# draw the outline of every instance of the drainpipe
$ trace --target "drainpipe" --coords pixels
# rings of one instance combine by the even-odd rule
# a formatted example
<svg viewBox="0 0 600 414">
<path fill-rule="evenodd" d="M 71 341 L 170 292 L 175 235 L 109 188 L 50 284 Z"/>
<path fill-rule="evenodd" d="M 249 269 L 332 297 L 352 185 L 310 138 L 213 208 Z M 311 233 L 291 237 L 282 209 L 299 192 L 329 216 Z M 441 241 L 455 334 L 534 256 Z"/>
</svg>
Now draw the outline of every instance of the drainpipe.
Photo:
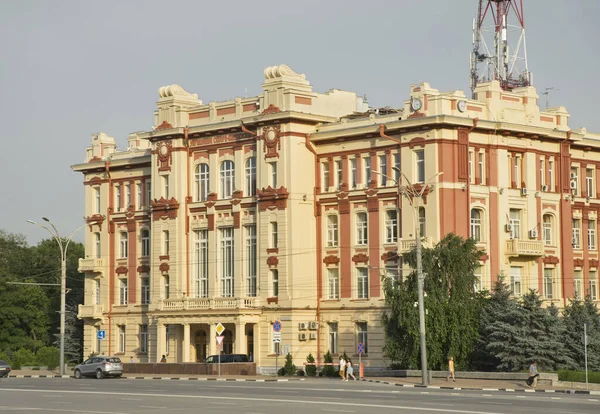
<svg viewBox="0 0 600 414">
<path fill-rule="evenodd" d="M 559 191 L 561 199 L 561 203 L 559 203 L 561 222 L 563 217 L 564 210 L 562 206 L 564 201 L 563 197 L 564 181 L 564 177 L 565 173 L 563 170 L 563 145 L 570 140 L 572 131 L 570 129 L 566 134 L 566 139 L 561 141 L 560 152 L 560 161 L 557 165 L 560 172 L 559 175 Z M 563 306 L 567 306 L 567 300 L 565 292 L 565 279 L 563 276 L 562 284 L 562 288 Z M 561 262 L 563 263 L 562 270 L 564 276 L 565 250 L 564 246 L 562 246 L 561 251 Z M 571 218 L 569 216 L 569 221 Z M 561 235 L 562 237 L 562 230 Z"/>
<path fill-rule="evenodd" d="M 466 202 L 467 210 L 467 216 L 468 220 L 470 220 L 471 200 L 470 192 L 471 194 L 470 187 L 471 183 L 470 181 L 471 177 L 468 177 L 466 185 L 467 199 L 467 204 Z M 477 127 L 479 119 L 476 116 L 473 120 L 473 126 L 468 129 L 467 132 L 467 151 L 468 151 L 467 155 L 469 155 L 470 133 Z M 467 228 L 467 236 L 469 233 L 469 228 Z M 475 163 L 475 159 L 474 158 L 473 163 Z"/>
<path fill-rule="evenodd" d="M 112 355 L 111 349 L 112 341 L 112 330 L 111 315 L 114 298 L 114 288 L 113 284 L 114 272 L 114 259 L 113 254 L 114 241 L 113 239 L 115 235 L 110 233 L 110 215 L 113 207 L 114 197 L 112 186 L 112 179 L 110 171 L 110 162 L 111 156 L 109 155 L 105 162 L 105 167 L 108 178 L 108 191 L 109 195 L 108 199 L 109 201 L 107 211 L 107 233 L 109 237 L 109 273 L 108 277 L 109 285 L 109 305 L 107 314 L 108 324 L 108 338 L 107 355 Z"/>
<path fill-rule="evenodd" d="M 384 132 L 386 128 L 385 124 L 380 124 L 379 127 L 379 132 L 381 137 L 395 142 L 399 144 L 401 144 L 401 140 L 396 138 L 394 138 L 385 134 Z"/>
<path fill-rule="evenodd" d="M 257 133 L 250 130 L 246 128 L 243 122 L 241 122 L 241 130 L 246 133 L 251 134 L 253 136 L 257 136 Z"/>
<path fill-rule="evenodd" d="M 184 129 L 184 144 L 186 148 L 187 160 L 187 193 L 185 199 L 185 217 L 186 261 L 186 294 L 189 298 L 190 294 L 190 268 L 189 264 L 190 262 L 189 258 L 190 254 L 189 227 L 189 222 L 188 205 L 191 197 L 190 195 L 191 191 L 190 174 L 190 157 L 189 134 L 189 128 L 186 126 Z M 184 345 L 184 347 L 189 345 L 190 344 Z"/>
</svg>

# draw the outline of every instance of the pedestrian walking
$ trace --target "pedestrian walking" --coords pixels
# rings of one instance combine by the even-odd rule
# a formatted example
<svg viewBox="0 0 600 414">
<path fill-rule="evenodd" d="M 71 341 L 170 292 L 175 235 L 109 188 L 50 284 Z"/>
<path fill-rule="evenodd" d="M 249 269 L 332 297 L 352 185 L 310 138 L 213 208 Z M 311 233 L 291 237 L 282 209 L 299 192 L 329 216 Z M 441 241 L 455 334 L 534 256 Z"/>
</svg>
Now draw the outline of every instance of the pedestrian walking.
<svg viewBox="0 0 600 414">
<path fill-rule="evenodd" d="M 455 380 L 455 369 L 453 357 L 451 356 L 448 361 L 449 373 L 447 377 L 447 381 L 449 381 L 450 377 L 452 377 L 453 382 L 457 382 Z"/>
<path fill-rule="evenodd" d="M 529 369 L 529 376 L 527 380 L 526 381 L 527 385 L 534 389 L 536 389 L 537 385 L 537 378 L 539 374 L 537 370 L 537 364 L 535 360 L 534 360 L 530 366 Z"/>
<path fill-rule="evenodd" d="M 339 372 L 342 380 L 344 380 L 346 379 L 345 372 L 346 366 L 346 362 L 343 357 L 344 356 L 340 356 L 339 363 Z"/>
<path fill-rule="evenodd" d="M 356 379 L 353 373 L 353 367 L 351 359 L 348 359 L 347 363 L 346 364 L 346 381 L 348 381 L 348 377 L 352 377 L 355 382 L 356 380 Z"/>
<path fill-rule="evenodd" d="M 167 362 L 166 357 L 165 355 L 162 355 L 162 357 L 160 361 L 161 363 L 165 363 Z"/>
<path fill-rule="evenodd" d="M 135 360 L 133 356 L 131 356 L 130 359 L 130 363 L 133 364 L 135 363 Z"/>
</svg>

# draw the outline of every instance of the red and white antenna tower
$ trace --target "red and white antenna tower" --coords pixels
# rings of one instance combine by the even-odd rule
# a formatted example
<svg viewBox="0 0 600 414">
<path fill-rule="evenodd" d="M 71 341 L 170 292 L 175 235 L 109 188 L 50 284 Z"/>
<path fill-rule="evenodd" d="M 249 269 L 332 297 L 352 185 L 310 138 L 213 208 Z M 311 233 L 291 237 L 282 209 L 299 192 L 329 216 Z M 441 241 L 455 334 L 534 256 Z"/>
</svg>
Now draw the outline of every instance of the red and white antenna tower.
<svg viewBox="0 0 600 414">
<path fill-rule="evenodd" d="M 474 98 L 474 91 L 478 83 L 494 80 L 498 80 L 504 90 L 531 85 L 531 75 L 528 70 L 526 49 L 524 16 L 523 11 L 523 0 L 479 0 L 477 19 L 473 21 L 473 49 L 471 55 L 470 73 L 471 81 L 471 90 Z"/>
</svg>

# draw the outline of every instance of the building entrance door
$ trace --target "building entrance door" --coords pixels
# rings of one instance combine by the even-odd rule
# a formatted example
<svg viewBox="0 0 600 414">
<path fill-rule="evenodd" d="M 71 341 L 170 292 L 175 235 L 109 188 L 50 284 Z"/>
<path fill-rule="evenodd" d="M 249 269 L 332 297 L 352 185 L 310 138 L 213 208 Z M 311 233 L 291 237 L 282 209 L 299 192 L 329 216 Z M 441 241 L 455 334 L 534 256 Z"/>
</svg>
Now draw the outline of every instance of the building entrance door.
<svg viewBox="0 0 600 414">
<path fill-rule="evenodd" d="M 204 362 L 208 356 L 207 354 L 208 348 L 207 337 L 206 332 L 202 330 L 198 330 L 196 333 L 195 340 L 196 358 L 196 362 Z"/>
</svg>

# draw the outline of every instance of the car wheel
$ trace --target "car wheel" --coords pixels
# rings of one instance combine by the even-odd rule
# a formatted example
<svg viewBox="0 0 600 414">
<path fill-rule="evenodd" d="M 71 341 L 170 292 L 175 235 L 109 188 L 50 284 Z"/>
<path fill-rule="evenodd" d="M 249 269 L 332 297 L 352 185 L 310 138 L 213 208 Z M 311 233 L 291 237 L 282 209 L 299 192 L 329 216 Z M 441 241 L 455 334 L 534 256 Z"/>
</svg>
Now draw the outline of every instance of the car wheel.
<svg viewBox="0 0 600 414">
<path fill-rule="evenodd" d="M 101 369 L 97 369 L 96 372 L 96 377 L 97 379 L 101 379 L 105 376 L 104 375 Z"/>
<path fill-rule="evenodd" d="M 115 375 L 115 378 L 119 378 L 123 375 L 122 374 L 119 374 Z"/>
<path fill-rule="evenodd" d="M 76 379 L 81 379 L 82 377 L 81 371 L 78 369 L 77 368 L 74 372 L 74 375 Z"/>
</svg>

